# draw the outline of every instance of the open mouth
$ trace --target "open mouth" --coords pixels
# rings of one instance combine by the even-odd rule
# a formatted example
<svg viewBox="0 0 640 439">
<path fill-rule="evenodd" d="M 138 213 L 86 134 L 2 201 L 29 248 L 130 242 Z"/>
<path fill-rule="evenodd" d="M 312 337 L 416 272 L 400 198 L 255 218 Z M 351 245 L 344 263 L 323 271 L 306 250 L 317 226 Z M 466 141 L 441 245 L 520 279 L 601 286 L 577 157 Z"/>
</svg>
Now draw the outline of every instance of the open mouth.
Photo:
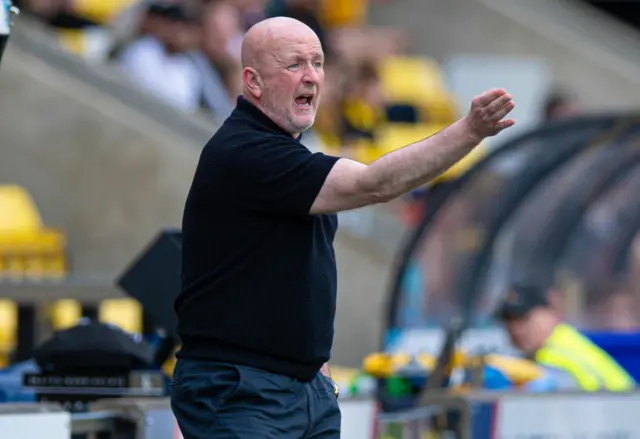
<svg viewBox="0 0 640 439">
<path fill-rule="evenodd" d="M 300 107 L 305 108 L 306 108 L 310 107 L 312 102 L 314 98 L 314 94 L 302 94 L 295 98 L 295 104 Z"/>
</svg>

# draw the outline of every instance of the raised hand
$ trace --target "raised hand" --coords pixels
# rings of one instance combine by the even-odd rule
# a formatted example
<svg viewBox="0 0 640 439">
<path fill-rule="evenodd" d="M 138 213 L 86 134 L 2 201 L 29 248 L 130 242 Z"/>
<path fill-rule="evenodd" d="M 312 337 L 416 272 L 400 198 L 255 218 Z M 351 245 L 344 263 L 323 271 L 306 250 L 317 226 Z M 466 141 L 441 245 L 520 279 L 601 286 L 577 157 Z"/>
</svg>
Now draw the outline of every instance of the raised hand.
<svg viewBox="0 0 640 439">
<path fill-rule="evenodd" d="M 487 137 L 493 136 L 515 124 L 514 119 L 504 119 L 513 109 L 515 106 L 512 96 L 503 89 L 491 89 L 475 97 L 472 101 L 470 109 L 468 113 L 463 119 L 467 126 L 471 135 L 477 137 L 479 141 Z"/>
</svg>

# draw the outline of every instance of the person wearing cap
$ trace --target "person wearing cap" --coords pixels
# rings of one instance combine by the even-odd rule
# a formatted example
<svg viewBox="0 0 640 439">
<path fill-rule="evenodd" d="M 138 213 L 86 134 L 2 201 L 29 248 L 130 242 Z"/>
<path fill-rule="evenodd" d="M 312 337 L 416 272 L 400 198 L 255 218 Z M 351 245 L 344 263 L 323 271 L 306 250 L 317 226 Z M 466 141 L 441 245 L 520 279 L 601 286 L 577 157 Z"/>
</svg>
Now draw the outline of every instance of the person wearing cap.
<svg viewBox="0 0 640 439">
<path fill-rule="evenodd" d="M 573 381 L 573 385 L 565 383 L 559 387 L 572 387 L 587 391 L 629 391 L 635 388 L 635 381 L 613 358 L 583 335 L 577 329 L 563 321 L 557 306 L 553 306 L 553 294 L 535 285 L 515 284 L 506 294 L 498 308 L 497 317 L 504 324 L 513 345 L 534 361 L 550 370 L 558 372 L 557 378 L 562 381 L 568 377 Z"/>
</svg>

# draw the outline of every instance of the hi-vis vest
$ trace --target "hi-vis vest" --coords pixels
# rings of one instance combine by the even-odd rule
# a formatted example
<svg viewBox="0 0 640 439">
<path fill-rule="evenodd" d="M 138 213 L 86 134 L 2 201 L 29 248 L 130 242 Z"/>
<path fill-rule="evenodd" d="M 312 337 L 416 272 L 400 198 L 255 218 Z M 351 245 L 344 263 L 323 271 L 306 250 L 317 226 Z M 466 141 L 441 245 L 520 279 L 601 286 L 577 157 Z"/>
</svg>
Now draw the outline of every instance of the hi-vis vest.
<svg viewBox="0 0 640 439">
<path fill-rule="evenodd" d="M 583 391 L 627 391 L 635 388 L 635 383 L 632 377 L 612 358 L 604 351 L 593 343 L 571 326 L 566 324 L 558 324 L 543 347 L 535 355 L 535 359 L 539 364 L 564 371 L 573 376 Z"/>
</svg>

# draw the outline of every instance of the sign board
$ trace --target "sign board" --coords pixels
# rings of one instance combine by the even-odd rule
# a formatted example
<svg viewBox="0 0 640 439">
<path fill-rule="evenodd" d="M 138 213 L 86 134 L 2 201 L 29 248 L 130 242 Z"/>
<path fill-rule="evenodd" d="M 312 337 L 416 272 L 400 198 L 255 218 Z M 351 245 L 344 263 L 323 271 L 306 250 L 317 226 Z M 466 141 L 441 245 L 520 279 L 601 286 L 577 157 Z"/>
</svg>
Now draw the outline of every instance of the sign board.
<svg viewBox="0 0 640 439">
<path fill-rule="evenodd" d="M 0 414 L 0 438 L 5 439 L 69 439 L 71 436 L 70 425 L 71 427 L 71 415 L 66 412 L 58 412 L 56 413 L 6 413 Z"/>
<path fill-rule="evenodd" d="M 533 396 L 504 396 L 496 405 L 494 439 L 631 439 L 640 438 L 640 424 L 636 417 L 640 409 L 640 392 L 630 394 L 602 394 L 598 395 L 560 394 Z"/>
</svg>

